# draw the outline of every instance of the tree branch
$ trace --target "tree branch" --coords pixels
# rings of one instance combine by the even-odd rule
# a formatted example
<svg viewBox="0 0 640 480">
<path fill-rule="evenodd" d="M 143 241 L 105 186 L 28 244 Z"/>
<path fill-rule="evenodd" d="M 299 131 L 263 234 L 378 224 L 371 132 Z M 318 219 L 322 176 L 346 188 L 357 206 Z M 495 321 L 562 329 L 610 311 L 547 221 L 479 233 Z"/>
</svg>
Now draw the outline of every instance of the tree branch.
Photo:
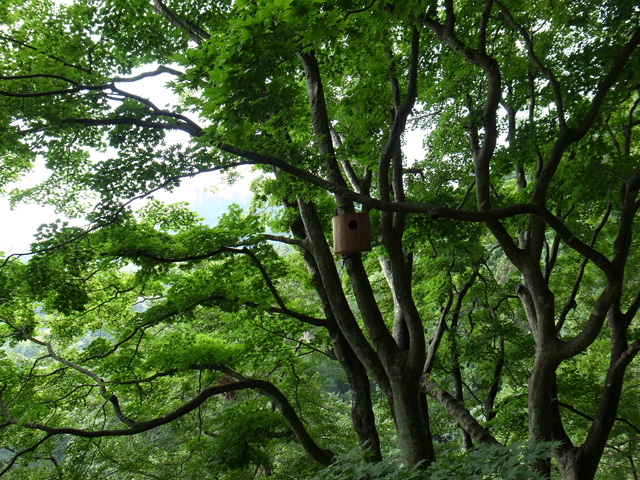
<svg viewBox="0 0 640 480">
<path fill-rule="evenodd" d="M 533 46 L 533 40 L 524 27 L 517 23 L 510 12 L 502 2 L 495 0 L 495 2 L 502 14 L 501 19 L 514 30 L 519 33 L 526 45 L 529 58 L 536 67 L 550 83 L 554 96 L 556 105 L 559 124 L 561 129 L 566 128 L 566 124 L 564 110 L 564 105 L 560 85 L 552 71 L 545 66 L 536 55 Z"/>
<path fill-rule="evenodd" d="M 118 399 L 114 394 L 111 394 L 107 391 L 104 380 L 92 371 L 66 359 L 58 355 L 54 350 L 51 343 L 39 340 L 33 337 L 28 336 L 27 338 L 31 341 L 39 345 L 46 347 L 50 357 L 62 364 L 67 366 L 78 372 L 87 376 L 94 380 L 99 389 L 100 394 L 103 398 L 111 403 L 116 417 L 126 425 L 131 426 L 136 423 L 126 416 L 121 410 Z"/>
<path fill-rule="evenodd" d="M 491 11 L 493 6 L 494 0 L 486 0 L 484 8 L 482 14 L 480 25 L 478 31 L 478 51 L 483 54 L 486 54 L 486 36 L 487 26 L 490 16 Z"/>
<path fill-rule="evenodd" d="M 453 295 L 450 291 L 447 302 L 441 312 L 436 329 L 429 343 L 428 352 L 423 371 L 423 374 L 427 377 L 429 377 L 432 370 L 437 350 L 444 334 L 447 329 L 446 318 L 453 304 Z"/>
<path fill-rule="evenodd" d="M 200 28 L 187 21 L 182 21 L 170 10 L 166 6 L 161 0 L 154 0 L 152 7 L 153 9 L 167 19 L 169 23 L 183 32 L 189 35 L 190 40 L 191 40 L 198 45 L 202 45 L 203 41 L 210 38 L 209 34 Z"/>
<path fill-rule="evenodd" d="M 328 465 L 334 456 L 332 452 L 316 445 L 309 435 L 294 409 L 286 398 L 275 385 L 265 381 L 248 379 L 237 372 L 223 366 L 218 366 L 217 369 L 238 380 L 238 384 L 248 383 L 251 388 L 259 389 L 261 393 L 271 399 L 280 411 L 304 449 L 319 463 L 323 465 Z"/>
<path fill-rule="evenodd" d="M 336 158 L 331 132 L 330 123 L 327 110 L 323 84 L 317 59 L 314 52 L 311 51 L 307 53 L 298 52 L 298 57 L 302 64 L 305 75 L 307 89 L 307 93 L 311 116 L 312 128 L 315 136 L 317 148 L 320 155 L 324 157 L 327 167 L 329 181 L 346 189 L 346 183 L 343 178 Z M 340 200 L 338 203 L 342 206 Z"/>
<path fill-rule="evenodd" d="M 265 240 L 282 243 L 299 247 L 306 249 L 308 249 L 308 247 L 305 242 L 305 241 L 301 239 L 288 237 L 279 235 L 269 234 L 262 234 Z"/>
<path fill-rule="evenodd" d="M 168 130 L 178 130 L 183 131 L 193 136 L 197 137 L 202 135 L 202 129 L 192 121 L 176 122 L 157 122 L 124 116 L 119 116 L 112 118 L 95 119 L 89 118 L 60 118 L 59 121 L 64 124 L 76 124 L 88 126 L 130 125 L 155 129 Z"/>
<path fill-rule="evenodd" d="M 278 407 L 289 425 L 305 450 L 317 461 L 323 465 L 328 465 L 334 455 L 328 450 L 322 449 L 315 444 L 298 418 L 295 411 L 286 398 L 275 385 L 265 381 L 242 378 L 243 380 L 233 383 L 205 388 L 197 395 L 177 408 L 161 416 L 146 421 L 132 422 L 127 429 L 114 429 L 90 430 L 66 427 L 53 427 L 35 422 L 24 422 L 11 417 L 1 399 L 0 402 L 0 409 L 7 420 L 3 426 L 18 425 L 28 429 L 39 430 L 47 433 L 45 440 L 51 436 L 67 434 L 85 438 L 96 438 L 114 436 L 125 436 L 134 435 L 169 423 L 195 410 L 213 395 L 246 389 L 258 389 L 264 395 L 270 398 Z M 217 367 L 223 371 L 223 367 Z"/>
<path fill-rule="evenodd" d="M 538 202 L 544 201 L 548 187 L 567 148 L 585 135 L 598 114 L 607 94 L 622 71 L 632 53 L 640 43 L 640 29 L 638 29 L 629 41 L 623 47 L 617 56 L 610 70 L 599 83 L 588 110 L 578 127 L 572 128 L 566 127 L 561 129 L 560 133 L 550 152 L 547 163 L 542 169 L 538 181 L 533 190 L 532 199 Z"/>
<path fill-rule="evenodd" d="M 173 68 L 162 65 L 159 65 L 155 70 L 141 73 L 137 75 L 125 77 L 115 77 L 109 80 L 112 83 L 130 83 L 146 78 L 156 76 L 161 74 L 166 73 L 176 76 L 182 75 L 182 72 Z"/>
<path fill-rule="evenodd" d="M 480 425 L 478 421 L 473 417 L 467 409 L 462 406 L 445 390 L 436 383 L 424 377 L 421 383 L 422 390 L 430 396 L 436 399 L 449 414 L 455 419 L 459 426 L 467 432 L 477 443 L 490 444 L 499 444 L 499 442 L 491 435 L 487 429 Z"/>
<path fill-rule="evenodd" d="M 254 264 L 261 274 L 266 284 L 275 300 L 278 304 L 282 310 L 287 310 L 286 306 L 283 300 L 279 294 L 273 282 L 267 272 L 262 263 L 252 251 L 246 247 L 239 250 L 235 249 L 229 249 L 229 250 L 246 255 L 252 260 Z"/>
<path fill-rule="evenodd" d="M 556 324 L 556 332 L 560 332 L 563 325 L 570 310 L 575 307 L 575 301 L 588 260 L 587 258 L 584 258 L 581 264 L 569 297 L 566 302 Z M 597 239 L 598 235 L 604 227 L 609 217 L 613 205 L 609 202 L 605 212 L 599 224 L 593 232 L 589 246 L 593 248 Z"/>
<path fill-rule="evenodd" d="M 50 59 L 62 64 L 63 66 L 72 68 L 83 72 L 91 75 L 92 73 L 91 69 L 88 69 L 77 65 L 71 64 L 67 62 L 61 58 L 47 53 L 37 48 L 16 39 L 12 37 L 0 34 L 0 40 L 11 42 L 36 52 L 45 56 Z"/>
<path fill-rule="evenodd" d="M 562 407 L 590 421 L 594 421 L 595 417 L 592 416 L 585 413 L 570 405 L 560 401 L 558 401 L 557 404 Z M 616 417 L 615 420 L 626 424 L 640 434 L 640 428 L 632 423 L 628 420 L 624 418 L 620 417 Z"/>
<path fill-rule="evenodd" d="M 48 74 L 30 74 L 26 75 L 20 75 L 8 76 L 0 75 L 0 80 L 7 80 L 5 81 L 14 80 L 28 79 L 39 78 L 44 78 L 57 79 L 76 86 L 80 85 L 79 83 L 66 77 L 60 75 Z"/>
<path fill-rule="evenodd" d="M 10 470 L 18 459 L 21 456 L 27 453 L 34 451 L 41 445 L 47 441 L 53 435 L 47 434 L 44 437 L 31 446 L 20 451 L 15 453 L 7 463 L 7 465 L 0 472 L 0 477 L 2 476 Z"/>
</svg>

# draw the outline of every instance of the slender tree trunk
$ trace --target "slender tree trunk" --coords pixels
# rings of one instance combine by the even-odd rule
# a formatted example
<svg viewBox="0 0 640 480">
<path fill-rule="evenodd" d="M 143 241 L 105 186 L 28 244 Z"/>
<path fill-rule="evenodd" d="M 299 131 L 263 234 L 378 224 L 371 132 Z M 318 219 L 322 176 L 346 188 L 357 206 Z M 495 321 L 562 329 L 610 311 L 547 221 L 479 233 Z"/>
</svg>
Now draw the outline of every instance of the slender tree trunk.
<svg viewBox="0 0 640 480">
<path fill-rule="evenodd" d="M 395 287 L 391 270 L 389 259 L 384 257 L 380 257 L 379 262 L 393 296 L 394 312 L 394 319 L 392 331 L 392 334 L 399 348 L 405 351 L 409 349 L 409 334 L 402 310 L 395 293 Z"/>
<path fill-rule="evenodd" d="M 598 410 L 593 419 L 584 443 L 578 448 L 573 448 L 559 451 L 555 456 L 564 480 L 592 480 L 595 476 L 608 438 L 616 418 L 624 381 L 624 371 L 640 349 L 640 342 L 628 345 L 626 332 L 628 325 L 629 319 L 619 312 L 612 309 L 608 315 L 611 334 L 611 356 L 609 368 L 605 378 L 604 387 Z"/>
<path fill-rule="evenodd" d="M 500 385 L 500 380 L 504 366 L 504 339 L 501 335 L 498 339 L 498 358 L 495 365 L 492 385 L 484 402 L 485 415 L 488 422 L 492 420 L 496 416 L 495 401 Z"/>
<path fill-rule="evenodd" d="M 538 441 L 548 441 L 552 439 L 552 434 L 553 428 L 551 407 L 553 396 L 553 387 L 555 380 L 555 366 L 550 364 L 548 355 L 542 348 L 536 347 L 536 356 L 531 375 L 528 382 L 529 389 L 528 400 L 529 438 Z M 549 459 L 539 459 L 533 466 L 535 470 L 549 477 L 551 469 L 551 463 Z"/>
<path fill-rule="evenodd" d="M 397 433 L 398 443 L 404 464 L 413 465 L 423 461 L 423 466 L 427 466 L 436 459 L 430 430 L 428 408 L 425 396 L 421 393 L 418 381 L 413 382 L 408 379 L 402 381 L 396 378 L 392 385 L 394 403 L 392 411 Z"/>
<path fill-rule="evenodd" d="M 453 335 L 451 343 L 451 356 L 453 372 L 455 393 L 456 400 L 464 407 L 464 398 L 462 372 L 459 363 L 459 359 L 457 345 L 457 341 L 455 338 L 456 332 L 450 331 Z M 468 432 L 464 428 L 460 427 L 460 430 L 463 450 L 467 451 L 473 448 L 473 444 L 472 439 Z"/>
<path fill-rule="evenodd" d="M 406 327 L 408 351 L 402 350 L 387 327 L 360 256 L 356 254 L 343 258 L 368 338 L 364 336 L 347 301 L 321 226 L 314 208 L 299 199 L 298 203 L 307 235 L 312 243 L 320 275 L 339 328 L 352 349 L 369 372 L 379 383 L 389 402 L 395 420 L 399 446 L 405 463 L 412 465 L 424 461 L 427 465 L 435 459 L 430 431 L 425 397 L 420 391 L 420 379 L 425 357 L 425 347 L 423 327 L 411 295 L 410 281 L 401 244 L 403 228 L 403 215 L 390 216 L 381 212 L 384 242 L 390 257 L 390 264 L 394 287 L 393 292 Z M 313 52 L 298 54 L 305 72 L 312 124 L 319 153 L 324 156 L 329 180 L 336 184 L 346 186 L 336 159 L 318 64 Z M 400 136 L 416 97 L 416 75 L 418 63 L 419 29 L 414 29 L 412 38 L 411 65 L 405 102 L 397 106 L 392 128 L 393 132 L 380 158 L 382 182 L 381 198 L 389 200 L 389 163 L 394 154 L 399 152 Z M 396 161 L 394 191 L 398 201 L 402 197 L 401 155 L 395 155 Z M 339 205 L 352 206 L 337 195 L 336 200 Z"/>
<path fill-rule="evenodd" d="M 380 461 L 382 457 L 379 437 L 375 422 L 371 397 L 370 380 L 366 370 L 338 327 L 331 305 L 322 281 L 317 262 L 309 251 L 304 251 L 303 258 L 312 279 L 312 283 L 321 301 L 325 315 L 329 324 L 329 332 L 336 357 L 346 375 L 350 388 L 352 400 L 351 420 L 359 442 L 370 454 L 365 458 L 370 461 Z M 290 228 L 294 236 L 301 239 L 306 239 L 306 234 L 302 220 L 298 219 L 291 224 Z M 295 205 L 285 201 L 285 205 L 290 208 L 295 208 Z"/>
<path fill-rule="evenodd" d="M 365 459 L 369 461 L 378 461 L 382 459 L 379 436 L 376 426 L 371 396 L 371 387 L 369 378 L 364 367 L 346 341 L 339 329 L 335 328 L 330 332 L 334 350 L 339 361 L 346 375 L 350 387 L 352 400 L 351 415 L 351 420 L 360 445 L 364 447 L 369 454 Z"/>
</svg>

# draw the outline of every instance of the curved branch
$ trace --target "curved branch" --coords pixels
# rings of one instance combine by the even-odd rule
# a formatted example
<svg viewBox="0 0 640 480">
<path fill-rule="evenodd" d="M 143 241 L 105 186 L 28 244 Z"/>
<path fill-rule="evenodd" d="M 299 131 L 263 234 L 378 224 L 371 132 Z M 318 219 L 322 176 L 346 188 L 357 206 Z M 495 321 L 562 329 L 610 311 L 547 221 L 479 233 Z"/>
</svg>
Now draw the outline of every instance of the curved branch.
<svg viewBox="0 0 640 480">
<path fill-rule="evenodd" d="M 22 75 L 8 76 L 0 76 L 0 80 L 16 80 L 36 78 L 45 78 L 58 79 L 71 84 L 80 90 L 93 90 L 108 89 L 113 87 L 114 83 L 130 83 L 138 81 L 142 79 L 156 76 L 164 73 L 168 73 L 175 76 L 181 75 L 182 72 L 172 68 L 160 65 L 155 70 L 128 77 L 113 77 L 107 83 L 98 85 L 84 85 L 66 77 L 60 75 L 39 73 Z M 75 93 L 73 89 L 66 89 L 57 91 L 41 92 L 37 96 L 71 93 Z M 28 94 L 28 96 L 34 96 L 34 94 Z"/>
<path fill-rule="evenodd" d="M 92 70 L 77 65 L 71 64 L 67 62 L 61 58 L 47 53 L 37 48 L 16 39 L 12 37 L 0 34 L 0 40 L 8 41 L 34 51 L 47 57 L 48 58 L 60 63 L 66 67 L 73 68 L 88 74 L 92 74 Z"/>
<path fill-rule="evenodd" d="M 110 350 L 105 353 L 98 355 L 94 355 L 81 359 L 85 362 L 101 358 L 105 358 L 113 353 L 130 340 L 140 331 L 144 332 L 145 330 L 158 322 L 158 318 L 140 325 L 135 326 L 130 333 L 121 340 L 115 343 Z M 169 316 L 174 312 L 170 312 Z"/>
<path fill-rule="evenodd" d="M 34 361 L 27 375 L 25 380 L 15 394 L 9 401 L 13 401 L 21 394 L 23 390 L 31 380 L 33 378 L 41 378 L 46 376 L 55 375 L 65 370 L 65 368 L 58 369 L 45 375 L 34 375 L 34 372 L 39 362 L 44 359 L 49 358 L 49 355 L 44 355 L 46 356 L 39 357 Z M 16 331 L 22 333 L 3 317 L 0 316 L 0 319 L 6 324 Z"/>
<path fill-rule="evenodd" d="M 360 9 L 348 11 L 345 15 L 341 20 L 345 20 L 347 18 L 351 15 L 362 13 L 366 11 L 371 9 L 378 0 L 372 0 L 368 5 Z"/>
<path fill-rule="evenodd" d="M 22 75 L 8 76 L 0 75 L 0 80 L 19 80 L 23 79 L 44 78 L 57 79 L 76 86 L 80 85 L 79 83 L 66 77 L 58 75 L 50 74 L 29 74 L 27 75 Z"/>
<path fill-rule="evenodd" d="M 289 402 L 276 386 L 266 381 L 250 379 L 240 376 L 241 380 L 234 383 L 209 387 L 204 389 L 197 395 L 177 408 L 159 417 L 140 422 L 132 422 L 128 429 L 119 429 L 88 430 L 68 427 L 54 427 L 34 422 L 25 422 L 12 418 L 8 412 L 4 403 L 0 399 L 0 408 L 6 420 L 2 426 L 19 425 L 28 429 L 39 430 L 47 433 L 46 438 L 56 435 L 66 434 L 86 438 L 93 438 L 134 435 L 169 423 L 193 411 L 203 404 L 211 396 L 227 392 L 249 389 L 256 389 L 269 398 L 275 403 L 305 451 L 316 461 L 325 466 L 329 464 L 333 457 L 333 453 L 318 446 L 310 436 Z M 220 371 L 229 372 L 225 367 L 217 366 Z M 235 371 L 233 376 L 238 377 Z"/>
<path fill-rule="evenodd" d="M 165 130 L 180 130 L 197 137 L 202 135 L 202 128 L 198 126 L 192 121 L 176 122 L 156 122 L 132 117 L 120 116 L 119 117 L 98 119 L 86 118 L 62 118 L 58 120 L 62 123 L 71 124 L 78 124 L 88 126 L 130 125 L 134 125 L 142 127 Z"/>
<path fill-rule="evenodd" d="M 68 95 L 81 92 L 82 91 L 102 91 L 111 88 L 111 84 L 104 84 L 102 85 L 78 85 L 78 86 L 66 89 L 53 90 L 38 92 L 13 92 L 0 90 L 0 96 L 19 98 L 31 98 L 46 97 L 60 95 Z"/>
<path fill-rule="evenodd" d="M 238 250 L 228 247 L 223 246 L 209 252 L 197 255 L 190 255 L 179 257 L 162 257 L 142 249 L 107 252 L 102 254 L 104 256 L 114 256 L 128 258 L 144 258 L 159 263 L 178 263 L 204 260 L 211 258 L 226 252 L 229 253 L 239 253 Z"/>
<path fill-rule="evenodd" d="M 189 38 L 198 45 L 202 45 L 203 41 L 210 38 L 209 34 L 200 28 L 188 21 L 182 21 L 170 10 L 166 6 L 161 0 L 153 0 L 152 8 L 168 20 L 170 24 L 189 35 Z"/>
<path fill-rule="evenodd" d="M 251 259 L 263 278 L 272 295 L 282 311 L 288 311 L 282 298 L 275 287 L 268 273 L 257 256 L 248 248 L 244 247 L 239 249 L 230 247 L 222 246 L 215 250 L 204 254 L 170 258 L 158 256 L 144 250 L 137 250 L 121 252 L 114 252 L 113 255 L 128 257 L 143 257 L 161 263 L 176 263 L 203 260 L 216 256 L 223 253 L 232 253 L 246 255 Z"/>
<path fill-rule="evenodd" d="M 62 364 L 67 366 L 78 372 L 87 376 L 94 380 L 99 389 L 100 394 L 103 398 L 111 403 L 116 416 L 124 425 L 132 426 L 135 422 L 126 416 L 122 411 L 120 407 L 118 398 L 113 394 L 111 394 L 107 391 L 104 380 L 99 376 L 90 370 L 66 359 L 58 355 L 54 350 L 51 343 L 39 340 L 33 337 L 26 337 L 31 341 L 39 345 L 46 347 L 50 357 Z"/>
<path fill-rule="evenodd" d="M 4 468 L 0 472 L 0 477 L 4 475 L 7 471 L 11 469 L 20 456 L 30 452 L 34 451 L 41 445 L 47 441 L 53 435 L 47 434 L 33 445 L 20 451 L 15 453 Z"/>
<path fill-rule="evenodd" d="M 423 376 L 421 387 L 424 392 L 437 400 L 448 413 L 455 419 L 459 426 L 467 432 L 477 443 L 490 444 L 499 444 L 499 442 L 471 415 L 469 411 L 465 408 L 452 396 L 445 390 L 436 383 Z"/>
<path fill-rule="evenodd" d="M 579 126 L 574 128 L 563 128 L 553 146 L 547 163 L 542 170 L 538 181 L 533 190 L 532 197 L 535 201 L 543 201 L 547 190 L 563 156 L 568 147 L 579 140 L 585 135 L 597 116 L 607 94 L 610 90 L 634 51 L 640 43 L 640 30 L 639 28 L 621 50 L 615 60 L 610 70 L 599 83 L 592 101 L 588 110 Z"/>
<path fill-rule="evenodd" d="M 569 297 L 566 302 L 556 324 L 556 332 L 560 332 L 563 325 L 570 310 L 575 307 L 575 301 L 584 273 L 588 261 L 585 257 L 581 264 Z M 609 202 L 604 215 L 599 224 L 594 230 L 592 236 L 589 246 L 593 248 L 599 234 L 604 227 L 608 219 L 611 212 L 612 206 L 611 202 Z"/>
<path fill-rule="evenodd" d="M 558 121 L 561 129 L 566 128 L 566 124 L 564 110 L 564 105 L 560 85 L 552 71 L 545 66 L 536 55 L 533 46 L 533 41 L 531 37 L 524 27 L 519 24 L 513 17 L 509 10 L 498 0 L 494 0 L 502 14 L 501 18 L 507 25 L 520 34 L 527 47 L 527 54 L 532 62 L 550 83 L 554 94 L 558 115 Z"/>
<path fill-rule="evenodd" d="M 114 86 L 111 90 L 123 96 L 137 101 L 147 106 L 153 110 L 155 115 L 177 119 L 182 121 L 190 126 L 193 130 L 193 132 L 201 132 L 202 128 L 196 123 L 187 117 L 180 114 L 159 108 L 153 102 L 143 97 L 122 90 Z"/>
<path fill-rule="evenodd" d="M 266 239 L 264 240 L 282 243 L 289 245 L 297 246 L 308 250 L 308 247 L 303 239 L 288 237 L 279 235 L 269 234 L 261 234 Z"/>
<path fill-rule="evenodd" d="M 640 351 L 640 339 L 635 341 L 624 351 L 613 365 L 611 369 L 615 371 L 623 370 L 627 367 Z"/>
<path fill-rule="evenodd" d="M 115 77 L 110 80 L 113 83 L 129 83 L 137 81 L 146 78 L 156 76 L 161 74 L 166 73 L 176 76 L 182 75 L 182 72 L 173 68 L 162 65 L 159 65 L 155 70 L 147 72 L 143 72 L 137 75 L 132 76 L 128 77 Z"/>
<path fill-rule="evenodd" d="M 303 447 L 315 460 L 324 465 L 328 465 L 331 461 L 333 457 L 333 453 L 316 445 L 309 435 L 292 406 L 287 399 L 277 387 L 269 382 L 261 380 L 252 380 L 247 378 L 235 371 L 223 366 L 217 366 L 218 370 L 238 380 L 238 384 L 245 384 L 250 385 L 245 388 L 254 388 L 259 389 L 261 393 L 271 399 L 282 414 Z"/>
<path fill-rule="evenodd" d="M 616 58 L 610 70 L 607 74 L 599 83 L 595 95 L 587 112 L 582 122 L 578 127 L 574 129 L 574 134 L 580 138 L 586 133 L 598 114 L 606 96 L 623 69 L 632 54 L 640 44 L 640 27 L 634 33 L 630 39 L 624 46 Z"/>
<path fill-rule="evenodd" d="M 312 317 L 303 313 L 297 312 L 285 307 L 283 308 L 273 307 L 261 307 L 267 312 L 284 315 L 310 325 L 323 327 L 327 328 L 329 324 L 326 319 Z M 260 305 L 254 302 L 243 302 L 242 305 L 251 308 L 261 308 Z M 216 297 L 216 299 L 224 301 L 232 301 L 234 300 L 224 297 Z"/>
<path fill-rule="evenodd" d="M 248 256 L 253 262 L 256 267 L 260 272 L 272 295 L 282 310 L 287 310 L 286 306 L 282 298 L 275 287 L 271 278 L 262 263 L 254 253 L 249 249 L 249 248 L 245 247 L 239 250 L 233 249 L 228 249 Z"/>
<path fill-rule="evenodd" d="M 626 318 L 628 319 L 632 319 L 637 313 L 640 308 L 640 292 L 639 290 L 625 313 Z"/>
<path fill-rule="evenodd" d="M 570 405 L 560 401 L 558 401 L 557 404 L 562 407 L 580 416 L 581 417 L 591 421 L 595 421 L 595 417 L 587 414 Z M 640 433 L 640 427 L 639 427 L 632 423 L 627 419 L 620 417 L 616 417 L 615 420 L 624 423 L 637 432 Z"/>
</svg>

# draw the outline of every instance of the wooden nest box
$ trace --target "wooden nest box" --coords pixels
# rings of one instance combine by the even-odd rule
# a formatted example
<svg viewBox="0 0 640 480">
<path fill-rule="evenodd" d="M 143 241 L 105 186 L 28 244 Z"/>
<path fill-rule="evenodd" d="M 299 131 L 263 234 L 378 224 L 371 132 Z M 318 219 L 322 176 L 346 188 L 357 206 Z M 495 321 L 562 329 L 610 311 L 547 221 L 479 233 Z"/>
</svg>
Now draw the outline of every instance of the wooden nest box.
<svg viewBox="0 0 640 480">
<path fill-rule="evenodd" d="M 332 217 L 334 254 L 338 255 L 343 254 L 359 253 L 365 251 L 371 251 L 370 228 L 370 221 L 368 213 L 345 213 Z"/>
</svg>

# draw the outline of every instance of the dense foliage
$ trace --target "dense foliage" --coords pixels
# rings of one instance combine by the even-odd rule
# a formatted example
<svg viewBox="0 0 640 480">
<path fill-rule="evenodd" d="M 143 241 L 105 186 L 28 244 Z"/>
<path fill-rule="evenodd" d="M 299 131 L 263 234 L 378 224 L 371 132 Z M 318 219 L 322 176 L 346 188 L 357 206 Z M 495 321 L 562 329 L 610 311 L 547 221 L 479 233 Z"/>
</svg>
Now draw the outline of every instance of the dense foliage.
<svg viewBox="0 0 640 480">
<path fill-rule="evenodd" d="M 4 0 L 0 5 L 0 187 L 11 201 L 49 203 L 67 218 L 82 219 L 83 229 L 61 221 L 41 226 L 28 258 L 8 252 L 0 270 L 0 432 L 0 475 L 9 478 L 360 478 L 638 478 L 640 388 L 639 265 L 640 151 L 638 147 L 640 90 L 640 7 L 635 1 L 392 0 Z M 250 209 L 233 206 L 213 225 L 182 204 L 164 204 L 150 197 L 159 190 L 175 188 L 185 178 L 215 171 L 232 173 L 246 164 L 255 168 Z M 331 216 L 355 212 L 370 213 L 373 251 L 333 255 Z M 161 77 L 179 98 L 175 104 L 132 93 L 134 84 Z M 42 161 L 51 175 L 39 185 L 18 191 L 7 188 Z M 424 144 L 415 161 L 407 161 L 406 140 L 421 135 Z"/>
</svg>

